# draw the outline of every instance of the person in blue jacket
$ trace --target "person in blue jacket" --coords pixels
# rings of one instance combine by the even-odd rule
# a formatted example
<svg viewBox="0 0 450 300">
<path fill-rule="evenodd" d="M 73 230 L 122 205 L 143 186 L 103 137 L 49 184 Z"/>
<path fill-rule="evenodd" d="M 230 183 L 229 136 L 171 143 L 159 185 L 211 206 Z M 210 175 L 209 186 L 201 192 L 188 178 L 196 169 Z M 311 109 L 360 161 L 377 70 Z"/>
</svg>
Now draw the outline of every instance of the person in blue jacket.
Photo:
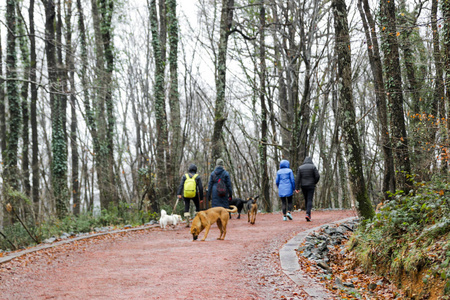
<svg viewBox="0 0 450 300">
<path fill-rule="evenodd" d="M 223 168 L 224 162 L 220 157 L 216 162 L 216 166 L 214 170 L 211 174 L 209 179 L 208 188 L 208 201 L 211 200 L 211 207 L 220 207 L 229 208 L 229 202 L 232 198 L 232 186 L 230 177 L 229 173 Z M 226 188 L 226 192 L 224 196 L 220 196 L 217 191 L 217 186 L 220 179 L 225 183 Z"/>
<path fill-rule="evenodd" d="M 293 194 L 295 190 L 295 183 L 293 171 L 290 168 L 290 163 L 286 160 L 282 160 L 280 163 L 280 169 L 277 171 L 276 184 L 278 188 L 278 193 L 282 203 L 283 220 L 286 221 L 288 217 L 291 221 L 293 219 L 291 214 L 293 206 Z"/>
</svg>

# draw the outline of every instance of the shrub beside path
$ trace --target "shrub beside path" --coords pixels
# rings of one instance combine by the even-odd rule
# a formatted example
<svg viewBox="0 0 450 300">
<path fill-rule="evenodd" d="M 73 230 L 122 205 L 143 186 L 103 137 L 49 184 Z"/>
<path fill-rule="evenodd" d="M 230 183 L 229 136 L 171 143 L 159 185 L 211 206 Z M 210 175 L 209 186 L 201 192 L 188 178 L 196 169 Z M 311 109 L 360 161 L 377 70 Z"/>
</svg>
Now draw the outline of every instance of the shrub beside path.
<svg viewBox="0 0 450 300">
<path fill-rule="evenodd" d="M 78 240 L 53 247 L 27 253 L 0 265 L 0 299 L 7 299 L 314 299 L 321 299 L 314 295 L 314 291 L 324 291 L 323 287 L 313 280 L 308 282 L 307 293 L 304 286 L 295 283 L 285 272 L 280 263 L 280 249 L 301 233 L 322 225 L 355 216 L 354 211 L 313 211 L 313 222 L 306 223 L 303 212 L 293 212 L 294 220 L 283 222 L 281 213 L 265 214 L 258 214 L 255 225 L 249 225 L 246 214 L 237 219 L 235 214 L 228 224 L 227 236 L 223 242 L 215 239 L 220 235 L 217 226 L 213 226 L 205 242 L 193 241 L 188 229 L 182 224 L 177 227 L 164 230 L 154 226 L 141 230 L 124 231 Z"/>
</svg>

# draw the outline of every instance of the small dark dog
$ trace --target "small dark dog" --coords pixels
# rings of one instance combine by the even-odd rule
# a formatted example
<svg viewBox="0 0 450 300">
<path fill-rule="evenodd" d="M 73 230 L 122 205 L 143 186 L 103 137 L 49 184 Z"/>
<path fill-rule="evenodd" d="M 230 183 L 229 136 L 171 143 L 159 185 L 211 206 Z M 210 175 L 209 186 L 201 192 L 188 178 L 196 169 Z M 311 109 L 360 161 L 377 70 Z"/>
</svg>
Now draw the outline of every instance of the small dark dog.
<svg viewBox="0 0 450 300">
<path fill-rule="evenodd" d="M 237 219 L 240 219 L 240 215 L 242 210 L 244 206 L 247 202 L 247 201 L 240 198 L 233 198 L 231 199 L 233 200 L 229 201 L 229 205 L 232 205 L 237 207 L 238 215 Z M 230 215 L 230 220 L 231 218 L 231 213 Z"/>
<path fill-rule="evenodd" d="M 253 198 L 251 197 L 247 199 L 246 207 L 248 215 L 248 222 L 253 225 L 255 223 L 257 212 L 258 207 L 257 203 L 256 199 L 257 201 L 258 196 L 257 196 Z"/>
</svg>

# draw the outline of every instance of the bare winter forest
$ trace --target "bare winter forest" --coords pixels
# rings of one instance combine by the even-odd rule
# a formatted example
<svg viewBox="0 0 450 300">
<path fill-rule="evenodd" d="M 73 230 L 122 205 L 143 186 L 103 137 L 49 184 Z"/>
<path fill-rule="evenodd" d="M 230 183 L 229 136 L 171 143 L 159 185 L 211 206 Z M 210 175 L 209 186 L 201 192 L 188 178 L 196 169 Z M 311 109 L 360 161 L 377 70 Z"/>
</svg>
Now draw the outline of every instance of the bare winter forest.
<svg viewBox="0 0 450 300">
<path fill-rule="evenodd" d="M 294 174 L 306 156 L 310 156 L 322 175 L 314 199 L 316 208 L 348 208 L 354 206 L 362 217 L 373 217 L 375 205 L 398 190 L 407 192 L 415 181 L 426 181 L 447 171 L 448 121 L 450 94 L 446 79 L 450 71 L 450 6 L 445 2 L 417 0 L 376 1 L 266 0 L 243 1 L 239 0 L 5 0 L 0 2 L 0 94 L 1 192 L 0 224 L 7 225 L 22 220 L 42 221 L 49 218 L 61 218 L 124 205 L 141 211 L 158 212 L 163 205 L 174 206 L 179 180 L 191 163 L 196 164 L 205 186 L 217 158 L 223 158 L 231 176 L 235 197 L 259 196 L 261 209 L 268 212 L 280 209 L 275 178 L 281 159 L 288 159 Z M 303 202 L 298 193 L 294 203 L 299 208 Z"/>
</svg>

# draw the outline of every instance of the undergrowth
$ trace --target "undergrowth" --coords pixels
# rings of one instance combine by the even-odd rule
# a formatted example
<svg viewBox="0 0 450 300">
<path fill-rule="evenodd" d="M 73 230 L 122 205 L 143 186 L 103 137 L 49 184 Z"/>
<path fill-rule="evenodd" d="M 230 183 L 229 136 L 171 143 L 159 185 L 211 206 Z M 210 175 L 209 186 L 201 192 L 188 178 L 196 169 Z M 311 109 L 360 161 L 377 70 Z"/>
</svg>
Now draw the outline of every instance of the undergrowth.
<svg viewBox="0 0 450 300">
<path fill-rule="evenodd" d="M 50 218 L 39 224 L 35 224 L 30 220 L 25 220 L 24 223 L 30 233 L 30 235 L 20 222 L 14 222 L 12 225 L 4 226 L 1 231 L 4 236 L 0 236 L 0 249 L 5 250 L 14 250 L 14 248 L 24 248 L 35 244 L 53 236 L 59 236 L 63 233 L 73 234 L 90 232 L 99 227 L 112 226 L 119 227 L 126 225 L 138 226 L 150 222 L 148 221 L 158 219 L 159 214 L 155 213 L 146 212 L 136 209 L 133 205 L 121 202 L 118 206 L 111 206 L 107 209 L 103 209 L 100 214 L 95 215 L 90 212 L 80 214 L 79 216 L 70 215 L 62 219 Z"/>
<path fill-rule="evenodd" d="M 350 249 L 355 253 L 364 269 L 369 272 L 375 272 L 381 275 L 389 277 L 400 285 L 405 277 L 413 278 L 422 285 L 421 280 L 426 288 L 438 285 L 443 287 L 442 294 L 447 298 L 450 292 L 450 184 L 435 178 L 432 182 L 423 183 L 416 183 L 415 189 L 407 196 L 400 192 L 392 196 L 392 200 L 384 203 L 384 205 L 372 220 L 366 220 L 353 235 L 349 242 Z M 430 291 L 424 291 L 425 294 Z"/>
</svg>

